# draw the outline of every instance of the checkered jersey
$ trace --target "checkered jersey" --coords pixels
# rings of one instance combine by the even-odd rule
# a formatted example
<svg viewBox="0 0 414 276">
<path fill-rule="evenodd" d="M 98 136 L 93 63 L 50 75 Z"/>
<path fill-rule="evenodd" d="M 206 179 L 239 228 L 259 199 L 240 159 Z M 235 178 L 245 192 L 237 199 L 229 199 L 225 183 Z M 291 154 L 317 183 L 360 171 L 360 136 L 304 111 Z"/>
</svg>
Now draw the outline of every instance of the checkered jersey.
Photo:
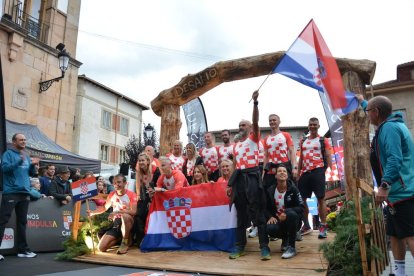
<svg viewBox="0 0 414 276">
<path fill-rule="evenodd" d="M 269 162 L 276 164 L 284 163 L 289 161 L 289 147 L 293 146 L 293 142 L 290 134 L 286 132 L 281 132 L 275 135 L 269 135 L 265 138 L 264 147 L 267 153 L 268 161 Z"/>
<path fill-rule="evenodd" d="M 258 154 L 259 163 L 263 163 L 264 162 L 265 152 L 264 145 L 262 140 L 260 140 L 259 143 L 259 156 Z"/>
<path fill-rule="evenodd" d="M 122 210 L 128 210 L 132 208 L 132 205 L 137 204 L 137 194 L 127 189 L 124 195 L 119 195 L 115 192 L 117 191 L 112 191 L 108 196 L 108 200 L 109 200 L 113 209 L 113 212 L 118 212 Z"/>
<path fill-rule="evenodd" d="M 284 197 L 286 193 L 286 191 L 282 193 L 279 192 L 277 188 L 275 190 L 274 197 L 274 201 L 276 206 L 277 214 L 275 215 L 279 215 L 284 212 L 285 212 Z"/>
<path fill-rule="evenodd" d="M 182 172 L 178 170 L 172 170 L 172 173 L 170 177 L 168 177 L 164 174 L 163 174 L 158 178 L 156 186 L 159 188 L 164 188 L 168 190 L 178 189 L 179 188 L 188 186 L 188 182 L 186 178 Z"/>
<path fill-rule="evenodd" d="M 224 158 L 228 158 L 229 155 L 234 153 L 233 152 L 234 144 L 230 144 L 230 145 L 226 147 L 227 146 L 222 145 L 218 147 L 219 161 L 220 161 Z"/>
<path fill-rule="evenodd" d="M 208 174 L 210 174 L 217 170 L 218 168 L 219 159 L 218 156 L 219 156 L 218 152 L 217 147 L 213 147 L 209 148 L 202 148 L 200 151 L 200 155 L 203 159 L 203 163 L 206 168 Z"/>
<path fill-rule="evenodd" d="M 323 156 L 321 152 L 320 136 L 318 136 L 310 140 L 308 136 L 304 142 L 303 142 L 301 146 L 302 168 L 301 173 L 313 170 L 319 168 L 324 167 Z M 331 146 L 328 139 L 324 138 L 325 145 L 325 149 L 327 152 L 331 152 Z"/>
<path fill-rule="evenodd" d="M 193 160 L 187 160 L 187 176 L 193 176 L 193 173 L 195 165 L 196 159 L 191 159 Z"/>
<path fill-rule="evenodd" d="M 247 139 L 239 142 L 234 146 L 233 155 L 236 161 L 236 169 L 244 169 L 254 167 L 259 165 L 259 146 L 258 144 L 260 140 L 260 133 L 257 138 L 251 133 Z"/>
<path fill-rule="evenodd" d="M 178 157 L 173 154 L 169 154 L 166 156 L 170 159 L 172 168 L 174 170 L 178 170 L 182 171 L 183 166 L 184 162 L 184 160 L 183 156 L 178 156 Z"/>
</svg>

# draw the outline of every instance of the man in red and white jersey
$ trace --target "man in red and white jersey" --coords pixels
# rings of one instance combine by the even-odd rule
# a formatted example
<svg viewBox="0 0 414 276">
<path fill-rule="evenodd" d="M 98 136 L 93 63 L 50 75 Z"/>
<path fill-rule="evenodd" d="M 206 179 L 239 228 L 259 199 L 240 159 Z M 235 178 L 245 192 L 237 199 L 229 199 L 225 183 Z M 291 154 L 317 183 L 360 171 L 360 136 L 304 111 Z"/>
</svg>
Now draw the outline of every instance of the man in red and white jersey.
<svg viewBox="0 0 414 276">
<path fill-rule="evenodd" d="M 265 155 L 264 168 L 263 182 L 265 189 L 276 183 L 276 179 L 275 176 L 278 164 L 283 164 L 287 168 L 288 174 L 290 179 L 296 179 L 297 175 L 297 170 L 296 159 L 292 137 L 289 133 L 281 131 L 279 127 L 280 125 L 280 117 L 275 114 L 269 115 L 269 124 L 271 132 L 264 140 Z"/>
<path fill-rule="evenodd" d="M 258 103 L 257 99 L 259 94 L 256 90 L 252 96 L 254 103 L 253 114 L 252 118 L 253 124 L 246 120 L 242 120 L 239 124 L 240 141 L 234 146 L 233 155 L 233 159 L 236 169 L 232 175 L 228 183 L 227 194 L 231 194 L 231 203 L 234 203 L 237 211 L 236 247 L 228 258 L 235 259 L 245 255 L 245 246 L 247 242 L 246 235 L 246 228 L 250 226 L 250 219 L 258 229 L 259 243 L 261 251 L 261 260 L 270 260 L 270 250 L 268 246 L 269 240 L 266 230 L 266 222 L 264 212 L 266 205 L 265 195 L 262 184 L 261 173 L 259 169 L 259 150 L 260 134 L 258 122 L 259 116 Z"/>
<path fill-rule="evenodd" d="M 113 183 L 114 181 L 115 190 L 109 194 L 103 207 L 93 211 L 89 211 L 89 216 L 100 214 L 112 207 L 113 211 L 109 214 L 108 218 L 113 221 L 113 227 L 105 232 L 99 242 L 98 247 L 101 252 L 104 252 L 117 243 L 122 238 L 121 244 L 116 254 L 126 254 L 128 249 L 130 233 L 133 225 L 135 215 L 137 211 L 137 195 L 133 192 L 126 189 L 127 181 L 126 176 L 119 174 L 114 177 Z"/>
<path fill-rule="evenodd" d="M 182 144 L 179 140 L 175 140 L 173 144 L 173 148 L 171 153 L 167 154 L 167 157 L 170 159 L 172 168 L 174 170 L 178 170 L 182 171 L 183 166 L 184 162 L 184 159 L 182 155 Z"/>
<path fill-rule="evenodd" d="M 160 168 L 161 172 L 161 176 L 158 178 L 155 189 L 156 192 L 162 192 L 168 190 L 172 190 L 180 188 L 189 186 L 187 180 L 185 176 L 181 171 L 172 169 L 172 165 L 170 160 L 168 157 L 162 156 L 160 159 L 161 166 Z"/>
<path fill-rule="evenodd" d="M 311 232 L 310 226 L 308 220 L 309 209 L 306 202 L 306 199 L 311 197 L 313 191 L 318 201 L 318 208 L 319 216 L 321 221 L 318 238 L 322 239 L 327 237 L 326 214 L 327 216 L 325 197 L 325 170 L 332 165 L 331 154 L 332 150 L 328 139 L 320 136 L 319 137 L 318 130 L 320 126 L 318 118 L 310 118 L 309 121 L 308 127 L 310 134 L 307 138 L 303 138 L 300 142 L 300 158 L 298 164 L 298 168 L 300 175 L 298 183 L 298 187 L 305 204 L 304 219 L 303 217 L 304 224 L 301 230 L 302 234 L 306 234 Z"/>
<path fill-rule="evenodd" d="M 227 129 L 223 130 L 222 130 L 221 134 L 222 142 L 223 140 L 223 145 L 219 146 L 218 149 L 219 158 L 219 162 L 221 162 L 222 159 L 232 159 L 233 153 L 233 149 L 234 145 L 231 143 L 230 142 L 230 131 Z"/>
<path fill-rule="evenodd" d="M 206 146 L 199 151 L 199 155 L 202 157 L 205 168 L 206 167 L 208 175 L 209 180 L 216 182 L 219 177 L 219 154 L 218 149 L 214 144 L 213 139 L 213 135 L 211 132 L 207 132 L 204 134 L 204 138 Z"/>
</svg>

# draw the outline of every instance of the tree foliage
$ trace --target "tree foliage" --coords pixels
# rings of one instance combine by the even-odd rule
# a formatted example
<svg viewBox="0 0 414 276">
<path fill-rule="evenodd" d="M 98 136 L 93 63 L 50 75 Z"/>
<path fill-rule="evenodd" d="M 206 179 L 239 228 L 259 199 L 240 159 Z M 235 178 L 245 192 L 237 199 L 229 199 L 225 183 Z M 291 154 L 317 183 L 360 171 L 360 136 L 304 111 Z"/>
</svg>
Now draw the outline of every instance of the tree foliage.
<svg viewBox="0 0 414 276">
<path fill-rule="evenodd" d="M 126 163 L 129 164 L 130 168 L 134 171 L 135 171 L 135 166 L 137 162 L 138 155 L 144 150 L 145 146 L 141 139 L 141 135 L 140 134 L 138 138 L 134 135 L 132 135 L 125 146 L 126 154 L 127 154 Z"/>
</svg>

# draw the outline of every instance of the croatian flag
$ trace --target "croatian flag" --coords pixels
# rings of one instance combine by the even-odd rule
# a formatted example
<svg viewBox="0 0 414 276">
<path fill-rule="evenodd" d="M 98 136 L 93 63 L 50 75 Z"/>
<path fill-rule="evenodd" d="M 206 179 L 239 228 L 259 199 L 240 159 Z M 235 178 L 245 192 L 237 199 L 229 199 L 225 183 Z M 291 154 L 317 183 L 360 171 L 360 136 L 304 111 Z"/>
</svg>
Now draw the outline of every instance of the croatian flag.
<svg viewBox="0 0 414 276">
<path fill-rule="evenodd" d="M 71 185 L 72 189 L 73 199 L 74 202 L 81 200 L 84 200 L 97 195 L 98 194 L 96 182 L 96 178 L 94 177 L 87 177 L 89 178 L 82 179 L 72 183 Z"/>
<path fill-rule="evenodd" d="M 229 199 L 226 194 L 227 183 L 207 183 L 198 185 L 187 187 L 165 192 L 157 192 L 154 197 L 147 220 L 146 233 L 140 247 L 142 251 L 173 250 L 210 251 L 225 251 L 229 252 L 234 246 L 237 223 L 235 207 L 229 210 Z"/>
<path fill-rule="evenodd" d="M 312 19 L 282 58 L 278 64 L 273 70 L 273 73 L 279 73 L 317 90 L 327 94 L 331 106 L 333 110 L 347 108 L 347 101 L 345 95 L 345 91 L 340 73 L 335 59 L 332 55 L 316 25 Z"/>
</svg>

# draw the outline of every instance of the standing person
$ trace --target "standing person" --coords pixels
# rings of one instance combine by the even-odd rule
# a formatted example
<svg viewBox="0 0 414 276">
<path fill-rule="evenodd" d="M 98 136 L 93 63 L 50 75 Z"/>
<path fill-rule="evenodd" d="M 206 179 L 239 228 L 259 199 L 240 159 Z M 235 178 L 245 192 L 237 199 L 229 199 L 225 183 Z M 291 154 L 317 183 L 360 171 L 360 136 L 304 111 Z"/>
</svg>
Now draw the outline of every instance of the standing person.
<svg viewBox="0 0 414 276">
<path fill-rule="evenodd" d="M 276 180 L 275 176 L 276 172 L 276 168 L 278 164 L 283 164 L 287 168 L 290 180 L 297 177 L 297 171 L 296 158 L 293 141 L 291 135 L 286 132 L 282 132 L 279 127 L 280 125 L 280 117 L 274 113 L 269 116 L 269 125 L 272 132 L 264 139 L 265 157 L 264 164 L 264 168 L 263 183 L 265 188 L 269 187 L 274 184 L 275 184 Z"/>
<path fill-rule="evenodd" d="M 204 166 L 206 167 L 209 179 L 216 182 L 219 176 L 218 170 L 219 160 L 219 155 L 217 147 L 214 145 L 213 136 L 211 132 L 207 132 L 204 134 L 204 138 L 206 146 L 204 148 L 200 149 L 200 153 L 199 153 L 203 160 Z"/>
<path fill-rule="evenodd" d="M 167 156 L 171 161 L 172 167 L 174 170 L 178 170 L 182 171 L 183 166 L 184 162 L 184 158 L 182 154 L 182 144 L 179 140 L 175 140 L 173 144 L 173 149 L 171 153 L 167 154 Z"/>
<path fill-rule="evenodd" d="M 222 130 L 221 135 L 221 136 L 223 143 L 224 144 L 218 147 L 219 163 L 224 159 L 231 159 L 232 157 L 234 145 L 231 143 L 230 142 L 230 131 L 228 129 Z"/>
<path fill-rule="evenodd" d="M 160 168 L 161 172 L 161 176 L 158 178 L 155 189 L 156 192 L 164 191 L 168 190 L 172 190 L 188 186 L 188 183 L 186 178 L 182 172 L 178 170 L 173 170 L 171 166 L 171 162 L 169 158 L 165 156 L 161 156 L 163 157 L 160 157 L 161 166 Z"/>
<path fill-rule="evenodd" d="M 42 194 L 46 194 L 44 195 L 50 196 L 49 192 L 49 188 L 52 180 L 53 180 L 55 173 L 55 166 L 51 164 L 48 164 L 46 167 L 45 174 L 41 177 L 39 179 L 41 185 L 40 192 Z"/>
<path fill-rule="evenodd" d="M 133 224 L 135 215 L 137 211 L 137 198 L 135 193 L 126 189 L 127 181 L 126 176 L 119 174 L 114 177 L 115 191 L 110 193 L 107 198 L 104 207 L 93 211 L 88 210 L 90 216 L 92 216 L 100 214 L 112 207 L 112 213 L 109 214 L 108 219 L 113 220 L 113 227 L 106 232 L 99 241 L 98 247 L 101 252 L 104 252 L 116 244 L 121 240 L 121 244 L 117 251 L 117 254 L 123 254 L 127 253 L 129 245 L 129 237 Z"/>
<path fill-rule="evenodd" d="M 150 157 L 152 166 L 155 169 L 157 166 L 159 169 L 160 165 L 160 161 L 156 158 L 155 157 L 155 152 L 154 147 L 153 147 L 149 145 L 147 146 L 146 146 L 144 150 L 146 154 Z"/>
<path fill-rule="evenodd" d="M 302 236 L 312 232 L 308 219 L 309 211 L 306 201 L 306 199 L 311 197 L 313 192 L 317 198 L 318 204 L 318 211 L 321 222 L 319 228 L 319 233 L 318 238 L 322 239 L 327 237 L 326 213 L 325 190 L 326 186 L 325 179 L 325 172 L 327 167 L 331 167 L 332 163 L 331 154 L 331 146 L 328 139 L 320 136 L 319 137 L 318 130 L 320 126 L 318 118 L 310 118 L 309 120 L 308 127 L 310 135 L 300 141 L 300 158 L 298 164 L 298 169 L 300 172 L 300 176 L 298 186 L 305 205 L 305 209 L 303 219 L 304 224 L 301 230 Z"/>
<path fill-rule="evenodd" d="M 369 102 L 363 101 L 363 96 L 358 96 L 362 106 L 365 110 L 371 123 L 377 127 L 371 146 L 371 165 L 379 188 L 375 198 L 379 202 L 387 201 L 388 205 L 385 210 L 386 218 L 386 233 L 390 236 L 391 248 L 395 262 L 394 272 L 396 276 L 405 275 L 405 262 L 406 246 L 408 245 L 412 255 L 414 256 L 414 145 L 413 138 L 403 120 L 402 114 L 399 112 L 392 113 L 392 103 L 387 97 L 379 96 L 370 99 Z"/>
<path fill-rule="evenodd" d="M 267 188 L 267 207 L 266 211 L 267 227 L 267 233 L 273 238 L 282 238 L 281 250 L 283 253 L 281 257 L 284 259 L 288 259 L 294 257 L 297 253 L 295 246 L 298 231 L 299 231 L 302 219 L 304 207 L 304 203 L 300 193 L 291 179 L 289 179 L 287 169 L 284 164 L 280 164 L 277 168 L 276 175 L 276 183 Z"/>
<path fill-rule="evenodd" d="M 229 180 L 234 170 L 234 162 L 229 159 L 222 159 L 220 163 L 220 171 L 221 177 L 219 178 L 217 182 L 223 182 L 228 183 Z M 229 192 L 230 194 L 230 191 Z"/>
<path fill-rule="evenodd" d="M 252 118 L 253 124 L 246 120 L 242 120 L 239 124 L 240 142 L 235 145 L 233 155 L 236 166 L 236 170 L 233 174 L 228 183 L 227 194 L 231 188 L 231 203 L 234 203 L 237 211 L 236 245 L 234 250 L 229 256 L 230 259 L 235 259 L 245 255 L 245 246 L 247 242 L 246 235 L 246 229 L 250 224 L 250 218 L 258 228 L 258 234 L 262 260 L 269 260 L 271 257 L 268 245 L 269 241 L 266 231 L 266 222 L 264 214 L 264 210 L 266 206 L 265 200 L 265 195 L 262 184 L 261 173 L 259 170 L 259 147 L 260 135 L 258 122 L 259 118 L 258 102 L 257 99 L 259 94 L 256 90 L 252 96 L 254 103 L 253 114 Z"/>
<path fill-rule="evenodd" d="M 195 146 L 194 143 L 188 143 L 186 146 L 186 158 L 183 165 L 183 169 L 182 171 L 186 178 L 188 183 L 192 183 L 193 178 L 193 174 L 195 166 L 199 165 L 203 165 L 203 160 L 201 156 L 199 156 Z"/>
<path fill-rule="evenodd" d="M 197 165 L 194 170 L 194 175 L 192 185 L 202 184 L 203 183 L 207 183 L 209 182 L 207 174 L 207 171 L 204 165 Z"/>
<path fill-rule="evenodd" d="M 26 146 L 26 138 L 22 133 L 17 133 L 12 136 L 12 142 L 13 148 L 5 151 L 2 157 L 2 161 L 1 166 L 3 174 L 3 191 L 0 209 L 0 246 L 3 239 L 6 224 L 7 224 L 11 216 L 13 210 L 15 210 L 16 216 L 16 245 L 18 252 L 17 257 L 27 257 L 32 258 L 38 256 L 30 250 L 27 243 L 26 236 L 27 215 L 30 198 L 29 194 L 31 189 L 30 180 L 29 176 L 37 174 L 35 166 L 39 164 L 39 158 L 30 158 L 25 150 Z M 5 259 L 0 254 L 0 261 Z"/>
<path fill-rule="evenodd" d="M 70 172 L 69 168 L 66 166 L 59 166 L 57 169 L 57 174 L 53 181 L 52 182 L 49 188 L 49 194 L 52 196 L 62 204 L 60 205 L 65 205 L 72 201 L 72 194 L 71 183 L 69 182 Z"/>
</svg>

